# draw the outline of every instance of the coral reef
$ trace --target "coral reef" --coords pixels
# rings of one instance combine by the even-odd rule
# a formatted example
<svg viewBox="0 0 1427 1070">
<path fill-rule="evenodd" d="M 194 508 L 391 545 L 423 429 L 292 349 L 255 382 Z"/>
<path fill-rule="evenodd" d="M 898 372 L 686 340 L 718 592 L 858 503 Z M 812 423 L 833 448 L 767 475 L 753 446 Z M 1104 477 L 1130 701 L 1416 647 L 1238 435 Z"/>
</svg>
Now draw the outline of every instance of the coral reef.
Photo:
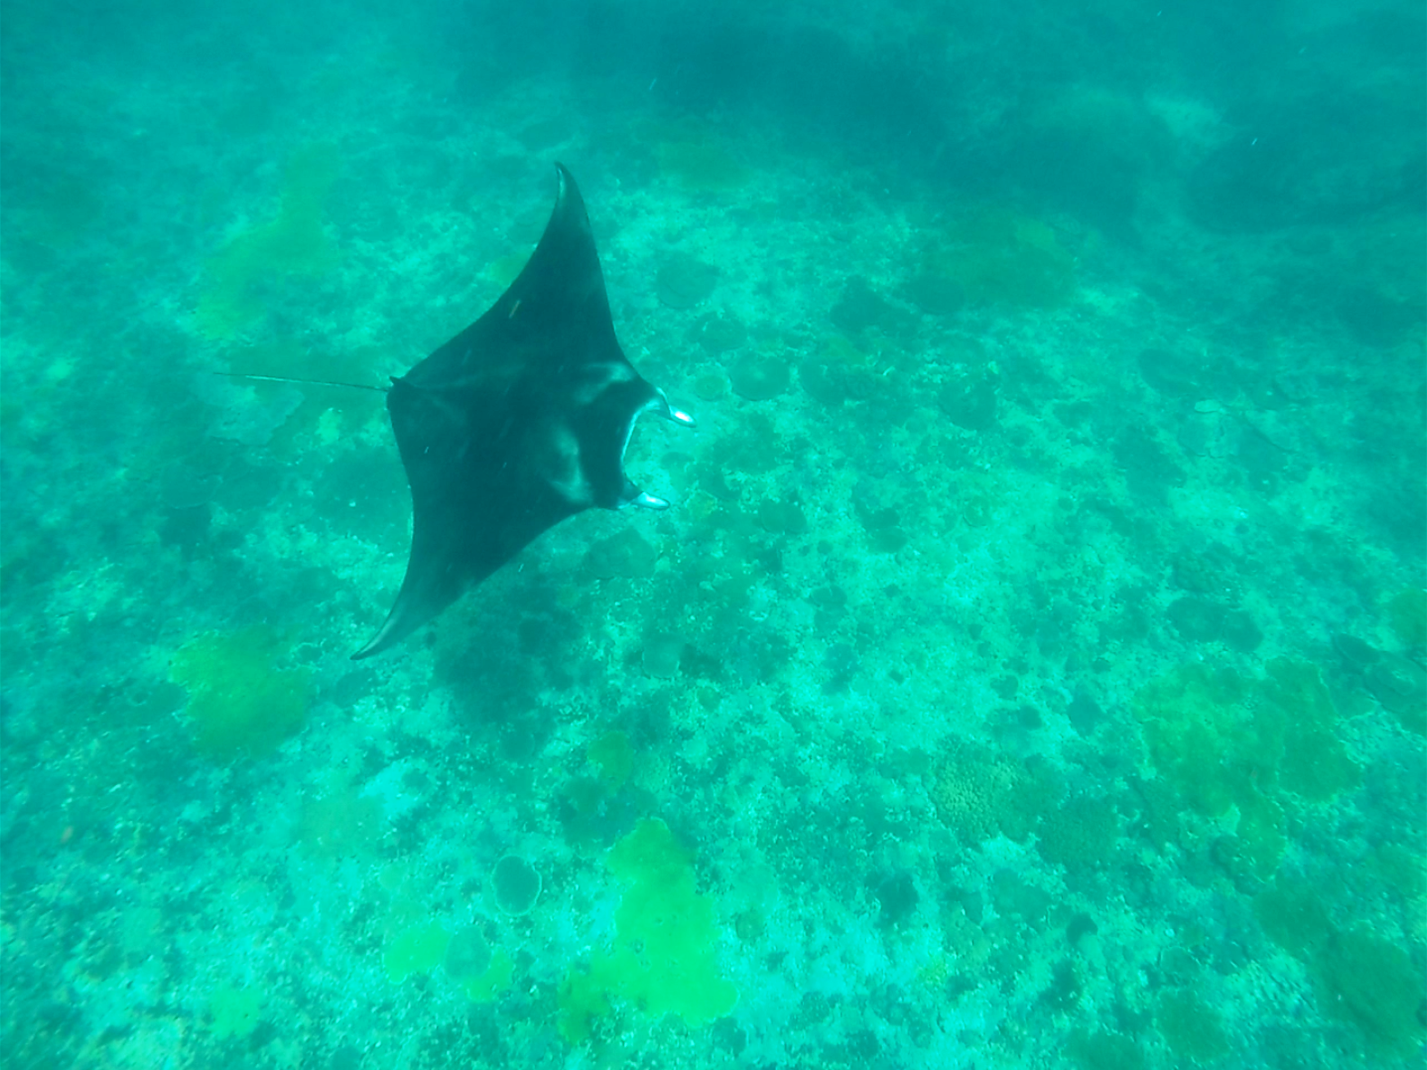
<svg viewBox="0 0 1427 1070">
<path fill-rule="evenodd" d="M 492 894 L 497 908 L 508 916 L 520 916 L 528 913 L 534 906 L 539 897 L 542 886 L 540 874 L 527 860 L 515 855 L 506 855 L 497 862 L 491 877 Z"/>
<path fill-rule="evenodd" d="M 941 820 L 967 845 L 976 846 L 1000 833 L 1019 843 L 1026 840 L 1037 817 L 1049 802 L 1048 786 L 1019 764 L 1002 757 L 981 754 L 971 750 L 957 750 L 946 759 L 937 771 L 932 789 L 932 797 Z"/>
</svg>

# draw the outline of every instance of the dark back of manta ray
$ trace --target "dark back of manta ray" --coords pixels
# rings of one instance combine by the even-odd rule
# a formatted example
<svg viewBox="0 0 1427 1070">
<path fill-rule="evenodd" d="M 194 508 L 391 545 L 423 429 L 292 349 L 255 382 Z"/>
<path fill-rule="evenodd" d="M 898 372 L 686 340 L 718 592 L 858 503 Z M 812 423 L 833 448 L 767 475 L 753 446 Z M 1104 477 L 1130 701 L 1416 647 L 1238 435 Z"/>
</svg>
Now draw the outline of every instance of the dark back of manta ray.
<svg viewBox="0 0 1427 1070">
<path fill-rule="evenodd" d="M 389 649 L 449 606 L 464 590 L 488 577 L 547 528 L 591 506 L 618 509 L 641 494 L 623 473 L 623 452 L 633 420 L 647 408 L 668 409 L 662 394 L 637 374 L 619 347 L 584 202 L 569 172 L 557 163 L 560 190 L 545 232 L 520 275 L 485 314 L 394 382 L 386 402 L 413 499 L 413 537 L 406 575 L 392 610 L 375 638 L 352 657 L 361 659 Z"/>
</svg>

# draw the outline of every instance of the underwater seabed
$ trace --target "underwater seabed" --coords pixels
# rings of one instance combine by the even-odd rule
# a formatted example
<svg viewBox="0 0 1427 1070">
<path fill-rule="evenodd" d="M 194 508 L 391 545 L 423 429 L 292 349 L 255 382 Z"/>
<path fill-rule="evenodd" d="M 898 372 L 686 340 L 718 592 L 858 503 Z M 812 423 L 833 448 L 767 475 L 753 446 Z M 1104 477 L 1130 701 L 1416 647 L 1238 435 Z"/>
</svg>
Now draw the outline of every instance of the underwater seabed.
<svg viewBox="0 0 1427 1070">
<path fill-rule="evenodd" d="M 200 135 L 165 140 L 171 168 L 260 169 L 262 180 L 232 191 L 218 180 L 165 229 L 141 214 L 98 236 L 82 196 L 44 207 L 6 254 L 3 799 L 4 1053 L 14 1068 L 733 1066 L 1412 1066 L 1422 1057 L 1427 596 L 1422 589 L 1421 520 L 1402 443 L 1422 444 L 1421 319 L 1304 320 L 1270 304 L 1252 328 L 1226 327 L 1184 288 L 1143 286 L 1133 259 L 1096 227 L 1032 199 L 889 190 L 878 172 L 775 135 L 648 110 L 586 112 L 566 90 L 527 82 L 456 121 L 405 79 L 383 99 L 357 68 L 305 89 L 324 102 L 322 130 L 225 112 L 245 133 L 215 165 Z M 484 309 L 518 271 L 548 209 L 555 156 L 582 181 L 624 351 L 700 423 L 694 435 L 641 424 L 627 468 L 672 510 L 586 514 L 558 527 L 395 653 L 352 665 L 402 577 L 410 503 L 380 397 L 219 379 L 216 370 L 383 383 Z M 353 140 L 376 110 L 412 123 L 387 146 Z M 91 267 L 119 250 L 117 291 L 90 294 Z M 1218 237 L 1229 259 L 1277 255 L 1261 238 Z M 108 329 L 131 304 L 153 309 L 113 341 Z M 385 70 L 406 62 L 394 47 L 364 61 Z M 1184 260 L 1202 255 L 1181 218 Z"/>
</svg>

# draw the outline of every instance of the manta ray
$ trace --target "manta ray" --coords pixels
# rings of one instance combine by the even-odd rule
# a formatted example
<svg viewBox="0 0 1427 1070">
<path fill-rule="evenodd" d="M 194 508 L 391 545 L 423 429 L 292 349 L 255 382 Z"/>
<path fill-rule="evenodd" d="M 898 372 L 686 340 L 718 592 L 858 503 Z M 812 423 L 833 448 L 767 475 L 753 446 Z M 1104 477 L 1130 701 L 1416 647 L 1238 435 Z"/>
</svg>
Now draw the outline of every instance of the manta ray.
<svg viewBox="0 0 1427 1070">
<path fill-rule="evenodd" d="M 639 415 L 650 411 L 690 428 L 695 421 L 637 373 L 618 343 L 584 201 L 570 172 L 557 162 L 558 194 L 544 233 L 518 277 L 482 316 L 385 388 L 353 383 L 325 383 L 387 392 L 386 404 L 413 500 L 413 532 L 406 573 L 393 606 L 379 631 L 351 657 L 357 661 L 387 651 L 438 615 L 469 588 L 483 581 L 549 528 L 591 507 L 665 509 L 669 503 L 638 488 L 623 470 L 624 453 Z M 238 378 L 298 383 L 316 380 L 237 374 Z"/>
<path fill-rule="evenodd" d="M 664 393 L 640 376 L 620 348 L 584 201 L 570 172 L 557 162 L 558 194 L 544 233 L 520 274 L 482 316 L 390 384 L 386 404 L 412 496 L 413 533 L 406 573 L 392 609 L 374 637 L 351 657 L 362 660 L 392 648 L 498 569 L 550 527 L 591 507 L 665 509 L 669 502 L 640 490 L 623 470 L 624 454 L 638 416 L 648 411 L 690 428 L 694 418 L 671 406 Z"/>
</svg>

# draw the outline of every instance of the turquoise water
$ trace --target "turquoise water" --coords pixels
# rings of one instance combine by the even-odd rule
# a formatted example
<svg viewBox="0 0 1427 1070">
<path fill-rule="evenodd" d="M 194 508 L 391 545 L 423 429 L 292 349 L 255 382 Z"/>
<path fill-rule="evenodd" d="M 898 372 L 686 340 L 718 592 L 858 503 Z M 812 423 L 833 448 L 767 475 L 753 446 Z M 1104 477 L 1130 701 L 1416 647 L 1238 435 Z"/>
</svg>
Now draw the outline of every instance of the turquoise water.
<svg viewBox="0 0 1427 1070">
<path fill-rule="evenodd" d="M 1421 1067 L 1427 1028 L 1427 370 L 1426 27 L 1419 3 L 1128 5 L 638 3 L 226 5 L 216 10 L 127 2 L 0 5 L 0 667 L 0 948 L 4 1066 L 22 1068 L 871 1067 Z M 556 527 L 394 652 L 356 664 L 402 581 L 411 500 L 379 394 L 226 378 L 230 371 L 384 385 L 480 315 L 518 272 L 550 213 L 558 159 L 582 184 L 623 349 L 699 426 L 641 422 L 625 464 L 669 511 L 589 511 Z"/>
</svg>

